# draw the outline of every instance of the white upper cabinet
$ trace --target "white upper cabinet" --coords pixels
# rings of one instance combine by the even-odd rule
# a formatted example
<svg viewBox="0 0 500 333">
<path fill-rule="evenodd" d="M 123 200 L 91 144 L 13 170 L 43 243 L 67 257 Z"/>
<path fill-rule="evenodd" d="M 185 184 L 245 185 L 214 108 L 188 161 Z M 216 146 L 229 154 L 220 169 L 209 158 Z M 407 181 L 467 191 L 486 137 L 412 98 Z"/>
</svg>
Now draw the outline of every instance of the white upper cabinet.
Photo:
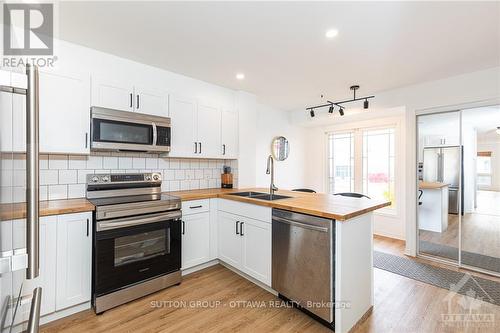
<svg viewBox="0 0 500 333">
<path fill-rule="evenodd" d="M 193 157 L 197 155 L 198 147 L 196 136 L 196 124 L 195 120 L 197 115 L 197 105 L 195 100 L 175 95 L 171 95 L 169 101 L 169 106 L 171 122 L 171 150 L 168 156 L 177 157 Z"/>
<path fill-rule="evenodd" d="M 169 104 L 169 95 L 164 92 L 140 86 L 135 86 L 134 89 L 135 97 L 134 106 L 136 111 L 141 113 L 164 117 L 168 117 L 169 115 L 168 102 Z"/>
<path fill-rule="evenodd" d="M 125 111 L 133 111 L 135 102 L 134 93 L 134 86 L 125 82 L 118 82 L 94 76 L 92 78 L 92 106 L 96 106 Z"/>
<path fill-rule="evenodd" d="M 93 76 L 92 81 L 92 106 L 97 106 L 112 109 L 133 112 L 138 112 L 146 114 L 167 117 L 169 116 L 168 103 L 169 96 L 166 92 L 152 88 L 147 87 L 126 82 L 118 82 L 102 78 L 97 76 Z"/>
<path fill-rule="evenodd" d="M 221 148 L 221 113 L 220 108 L 200 103 L 198 105 L 197 128 L 198 154 L 200 157 L 213 158 L 221 157 L 222 153 Z"/>
<path fill-rule="evenodd" d="M 39 80 L 39 122 L 40 152 L 44 153 L 89 154 L 90 116 L 89 110 L 90 104 L 90 78 L 88 75 L 70 74 L 55 72 L 46 72 L 40 71 Z"/>
<path fill-rule="evenodd" d="M 238 113 L 224 110 L 223 109 L 221 117 L 221 131 L 222 157 L 225 158 L 232 159 L 238 157 Z"/>
</svg>

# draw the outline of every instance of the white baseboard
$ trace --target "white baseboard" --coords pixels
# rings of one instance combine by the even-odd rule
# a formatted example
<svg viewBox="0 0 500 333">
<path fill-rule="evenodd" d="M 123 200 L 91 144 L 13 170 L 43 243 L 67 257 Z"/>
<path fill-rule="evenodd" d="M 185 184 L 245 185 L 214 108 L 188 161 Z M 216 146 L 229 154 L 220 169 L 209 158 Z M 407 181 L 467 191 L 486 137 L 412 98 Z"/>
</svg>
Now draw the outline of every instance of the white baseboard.
<svg viewBox="0 0 500 333">
<path fill-rule="evenodd" d="M 191 267 L 187 269 L 182 270 L 181 274 L 184 276 L 195 272 L 201 270 L 218 264 L 219 263 L 219 259 L 215 259 L 208 262 Z"/>
<path fill-rule="evenodd" d="M 276 296 L 279 294 L 269 286 L 268 286 L 252 277 L 242 272 L 230 265 L 224 262 L 219 260 L 219 263 L 223 266 L 234 272 L 239 275 L 253 283 Z"/>
</svg>

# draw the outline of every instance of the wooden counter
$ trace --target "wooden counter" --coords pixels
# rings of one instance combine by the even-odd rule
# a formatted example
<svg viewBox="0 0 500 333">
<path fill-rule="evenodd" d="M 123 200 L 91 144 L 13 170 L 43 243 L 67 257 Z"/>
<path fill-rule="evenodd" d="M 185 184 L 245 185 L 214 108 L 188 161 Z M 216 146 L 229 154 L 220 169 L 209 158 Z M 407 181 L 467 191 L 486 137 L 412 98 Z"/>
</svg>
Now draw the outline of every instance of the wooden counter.
<svg viewBox="0 0 500 333">
<path fill-rule="evenodd" d="M 352 218 L 390 205 L 390 202 L 373 200 L 365 198 L 353 198 L 323 194 L 297 192 L 282 190 L 275 193 L 290 196 L 291 198 L 272 201 L 261 200 L 253 198 L 234 196 L 228 194 L 234 192 L 253 191 L 267 193 L 267 189 L 259 188 L 251 188 L 249 189 L 210 189 L 167 192 L 168 194 L 180 197 L 182 201 L 215 198 L 220 198 L 287 210 L 344 221 Z M 54 200 L 40 202 L 40 216 L 45 216 L 92 211 L 96 207 L 84 198 L 78 199 Z M 0 208 L 0 221 L 24 218 L 26 217 L 26 209 L 24 203 L 16 203 L 10 208 L 7 204 L 3 204 Z"/>
<path fill-rule="evenodd" d="M 184 191 L 166 192 L 172 195 L 178 196 L 183 200 L 191 200 L 213 198 L 221 198 L 281 209 L 318 216 L 344 221 L 352 218 L 390 205 L 390 202 L 384 201 L 380 201 L 364 198 L 354 198 L 338 196 L 327 194 L 297 192 L 282 190 L 276 192 L 276 194 L 291 196 L 292 198 L 269 201 L 230 195 L 228 194 L 232 192 L 242 192 L 251 191 L 267 193 L 268 189 L 258 188 L 249 188 L 245 189 L 215 189 Z"/>
<path fill-rule="evenodd" d="M 77 199 L 53 200 L 40 202 L 40 216 L 60 215 L 61 214 L 84 212 L 93 211 L 95 207 L 89 201 L 84 198 L 79 198 Z M 26 216 L 26 205 L 23 203 L 17 203 L 13 204 L 4 204 L 0 205 L 0 221 L 25 218 Z"/>
<path fill-rule="evenodd" d="M 449 186 L 449 184 L 438 182 L 428 182 L 422 181 L 420 182 L 419 183 L 419 189 L 439 189 L 444 187 Z"/>
</svg>

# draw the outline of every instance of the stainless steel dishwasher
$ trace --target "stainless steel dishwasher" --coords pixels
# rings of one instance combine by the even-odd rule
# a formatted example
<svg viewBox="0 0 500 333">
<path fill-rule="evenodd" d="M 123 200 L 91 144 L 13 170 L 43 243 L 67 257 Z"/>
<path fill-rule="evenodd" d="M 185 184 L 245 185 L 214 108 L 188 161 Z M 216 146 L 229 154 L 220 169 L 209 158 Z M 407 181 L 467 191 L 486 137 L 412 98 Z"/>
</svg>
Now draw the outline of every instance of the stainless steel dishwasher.
<svg viewBox="0 0 500 333">
<path fill-rule="evenodd" d="M 334 328 L 335 300 L 335 224 L 333 220 L 277 209 L 272 209 L 272 288 L 279 293 L 280 298 L 289 301 L 331 328 Z"/>
</svg>

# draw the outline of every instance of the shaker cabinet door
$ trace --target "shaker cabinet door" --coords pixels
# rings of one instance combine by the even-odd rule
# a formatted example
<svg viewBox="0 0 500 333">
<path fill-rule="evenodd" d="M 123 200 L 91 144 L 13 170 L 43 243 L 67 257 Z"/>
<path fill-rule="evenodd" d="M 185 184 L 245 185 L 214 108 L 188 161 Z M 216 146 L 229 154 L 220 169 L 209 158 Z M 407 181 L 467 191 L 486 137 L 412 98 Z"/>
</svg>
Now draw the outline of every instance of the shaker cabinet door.
<svg viewBox="0 0 500 333">
<path fill-rule="evenodd" d="M 210 217 L 208 212 L 189 215 L 187 215 L 182 218 L 183 222 L 182 247 L 182 269 L 186 269 L 210 261 L 210 249 L 209 245 L 210 237 Z"/>
</svg>

